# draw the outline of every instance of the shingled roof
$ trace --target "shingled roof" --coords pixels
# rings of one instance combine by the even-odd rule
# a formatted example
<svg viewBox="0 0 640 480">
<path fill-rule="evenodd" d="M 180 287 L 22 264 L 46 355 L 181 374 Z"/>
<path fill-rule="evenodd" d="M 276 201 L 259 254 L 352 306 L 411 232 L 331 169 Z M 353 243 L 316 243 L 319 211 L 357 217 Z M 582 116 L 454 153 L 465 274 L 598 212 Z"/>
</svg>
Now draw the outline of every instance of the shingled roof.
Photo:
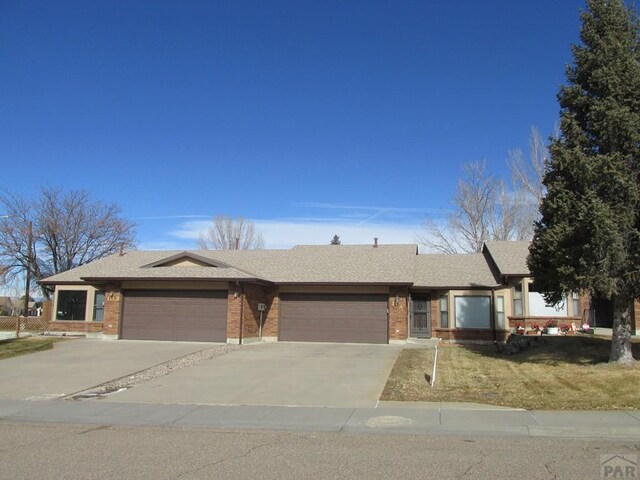
<svg viewBox="0 0 640 480">
<path fill-rule="evenodd" d="M 490 255 L 499 271 L 500 275 L 507 276 L 529 276 L 530 272 L 526 262 L 529 252 L 530 241 L 489 241 L 485 243 L 483 250 Z"/>
<path fill-rule="evenodd" d="M 78 283 L 85 281 L 96 281 L 134 279 L 140 280 L 145 279 L 179 279 L 183 280 L 194 279 L 208 279 L 243 280 L 256 279 L 255 276 L 232 267 L 196 266 L 159 266 L 149 267 L 149 265 L 166 259 L 171 259 L 177 255 L 188 252 L 174 251 L 131 251 L 123 255 L 115 254 L 53 276 L 43 280 L 43 283 L 53 284 Z"/>
<path fill-rule="evenodd" d="M 345 245 L 297 246 L 287 250 L 237 250 L 231 251 L 209 250 L 187 251 L 132 251 L 122 255 L 114 255 L 45 279 L 44 284 L 67 284 L 127 280 L 209 280 L 230 281 L 237 280 L 270 282 L 280 284 L 402 284 L 418 287 L 445 288 L 491 288 L 499 286 L 501 276 L 530 275 L 526 264 L 529 242 L 486 242 L 482 254 L 417 254 L 417 244 L 390 245 Z"/>
<path fill-rule="evenodd" d="M 486 287 L 490 288 L 498 286 L 498 281 L 491 270 L 483 254 L 421 254 L 415 258 L 414 287 L 454 288 L 458 287 L 469 288 Z"/>
<path fill-rule="evenodd" d="M 84 281 L 98 281 L 136 279 L 167 279 L 184 280 L 188 279 L 229 280 L 260 280 L 282 284 L 293 283 L 327 284 L 331 283 L 378 284 L 411 284 L 417 245 L 343 245 L 297 246 L 289 250 L 182 251 L 131 251 L 122 256 L 113 255 L 80 267 L 47 278 L 44 283 L 76 283 Z M 213 265 L 185 266 L 163 266 L 163 260 L 175 260 L 182 255 L 189 258 L 211 259 Z M 218 267 L 213 264 L 221 262 Z"/>
</svg>

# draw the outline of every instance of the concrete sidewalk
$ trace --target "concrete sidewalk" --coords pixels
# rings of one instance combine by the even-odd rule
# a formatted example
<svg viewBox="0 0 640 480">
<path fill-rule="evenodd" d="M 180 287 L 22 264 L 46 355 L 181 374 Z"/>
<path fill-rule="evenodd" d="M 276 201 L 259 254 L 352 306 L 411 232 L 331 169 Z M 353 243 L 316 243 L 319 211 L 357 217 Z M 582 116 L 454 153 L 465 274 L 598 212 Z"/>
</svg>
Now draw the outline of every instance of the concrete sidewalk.
<svg viewBox="0 0 640 480">
<path fill-rule="evenodd" d="M 420 404 L 383 404 L 375 408 L 339 408 L 260 406 L 243 406 L 119 403 L 96 401 L 26 401 L 0 400 L 0 422 L 68 423 L 73 424 L 209 427 L 227 429 L 314 431 L 358 433 L 377 433 L 445 435 L 474 435 L 577 438 L 619 440 L 640 439 L 640 411 L 602 411 L 588 412 L 566 411 L 530 411 L 471 404 L 424 403 Z"/>
</svg>

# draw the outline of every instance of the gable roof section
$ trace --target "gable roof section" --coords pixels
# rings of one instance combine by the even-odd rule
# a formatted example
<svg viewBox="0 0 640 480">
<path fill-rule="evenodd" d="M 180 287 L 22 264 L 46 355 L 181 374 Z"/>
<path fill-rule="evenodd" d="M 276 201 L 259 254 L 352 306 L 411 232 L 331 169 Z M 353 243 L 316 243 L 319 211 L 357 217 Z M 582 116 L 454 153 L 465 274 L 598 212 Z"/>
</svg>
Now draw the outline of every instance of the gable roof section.
<svg viewBox="0 0 640 480">
<path fill-rule="evenodd" d="M 455 288 L 492 288 L 498 286 L 499 282 L 482 254 L 422 254 L 417 256 L 415 260 L 414 287 Z"/>
<path fill-rule="evenodd" d="M 230 267 L 222 262 L 217 262 L 210 258 L 205 257 L 189 251 L 183 251 L 178 253 L 177 253 L 153 262 L 147 265 L 143 265 L 141 268 L 173 267 L 172 263 L 181 260 L 191 260 L 199 264 L 203 264 L 200 266 L 219 267 Z"/>
<path fill-rule="evenodd" d="M 486 241 L 482 251 L 489 255 L 491 260 L 495 263 L 500 275 L 505 276 L 527 276 L 531 275 L 527 262 L 529 251 L 530 242 L 526 241 Z"/>
<path fill-rule="evenodd" d="M 376 248 L 370 245 L 352 245 L 298 246 L 288 250 L 182 251 L 131 251 L 122 256 L 116 254 L 91 263 L 45 279 L 42 283 L 81 283 L 85 281 L 99 281 L 132 279 L 193 280 L 260 280 L 277 283 L 338 284 L 411 284 L 417 245 L 380 245 Z M 185 256 L 212 266 L 163 266 Z"/>
<path fill-rule="evenodd" d="M 254 275 L 235 268 L 221 265 L 216 268 L 209 266 L 161 266 L 171 261 L 184 256 L 182 251 L 131 251 L 123 255 L 115 254 L 65 272 L 47 278 L 41 283 L 50 284 L 75 284 L 87 281 L 100 281 L 133 279 L 140 280 L 223 280 L 227 281 L 238 280 L 258 280 Z"/>
</svg>

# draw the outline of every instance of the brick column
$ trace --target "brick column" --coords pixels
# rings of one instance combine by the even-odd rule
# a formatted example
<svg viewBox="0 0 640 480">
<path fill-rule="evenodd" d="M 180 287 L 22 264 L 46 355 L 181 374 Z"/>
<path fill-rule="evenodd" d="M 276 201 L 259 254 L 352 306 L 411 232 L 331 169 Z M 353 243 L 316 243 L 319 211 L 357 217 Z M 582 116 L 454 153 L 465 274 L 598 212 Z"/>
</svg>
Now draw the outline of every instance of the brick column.
<svg viewBox="0 0 640 480">
<path fill-rule="evenodd" d="M 104 318 L 102 324 L 102 333 L 106 335 L 114 336 L 119 338 L 120 332 L 121 315 L 122 307 L 122 293 L 120 285 L 115 284 L 105 285 Z"/>
<path fill-rule="evenodd" d="M 243 343 L 249 340 L 256 341 L 259 335 L 259 325 L 260 313 L 258 309 L 258 304 L 263 302 L 264 293 L 262 287 L 255 285 L 244 285 L 244 304 L 243 308 L 242 335 Z"/>
<path fill-rule="evenodd" d="M 264 313 L 263 322 L 263 341 L 274 341 L 278 340 L 279 305 L 279 293 L 277 287 L 266 288 L 264 301 L 267 309 Z"/>
<path fill-rule="evenodd" d="M 389 342 L 406 340 L 408 337 L 408 287 L 390 287 L 388 303 L 388 323 L 389 333 L 388 331 Z"/>
<path fill-rule="evenodd" d="M 242 305 L 243 299 L 241 288 L 231 281 L 229 284 L 227 314 L 227 343 L 240 343 L 241 337 L 242 320 L 241 318 L 243 307 Z"/>
</svg>

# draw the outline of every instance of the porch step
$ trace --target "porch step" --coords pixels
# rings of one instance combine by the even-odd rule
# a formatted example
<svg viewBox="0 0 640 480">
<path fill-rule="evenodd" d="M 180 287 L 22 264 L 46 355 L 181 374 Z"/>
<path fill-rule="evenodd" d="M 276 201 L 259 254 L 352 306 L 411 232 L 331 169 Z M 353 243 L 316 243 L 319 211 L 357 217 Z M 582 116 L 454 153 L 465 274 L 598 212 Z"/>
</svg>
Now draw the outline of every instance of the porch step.
<svg viewBox="0 0 640 480">
<path fill-rule="evenodd" d="M 410 338 L 405 342 L 408 344 L 412 344 L 428 346 L 432 346 L 434 347 L 439 343 L 440 339 L 436 338 Z"/>
</svg>

